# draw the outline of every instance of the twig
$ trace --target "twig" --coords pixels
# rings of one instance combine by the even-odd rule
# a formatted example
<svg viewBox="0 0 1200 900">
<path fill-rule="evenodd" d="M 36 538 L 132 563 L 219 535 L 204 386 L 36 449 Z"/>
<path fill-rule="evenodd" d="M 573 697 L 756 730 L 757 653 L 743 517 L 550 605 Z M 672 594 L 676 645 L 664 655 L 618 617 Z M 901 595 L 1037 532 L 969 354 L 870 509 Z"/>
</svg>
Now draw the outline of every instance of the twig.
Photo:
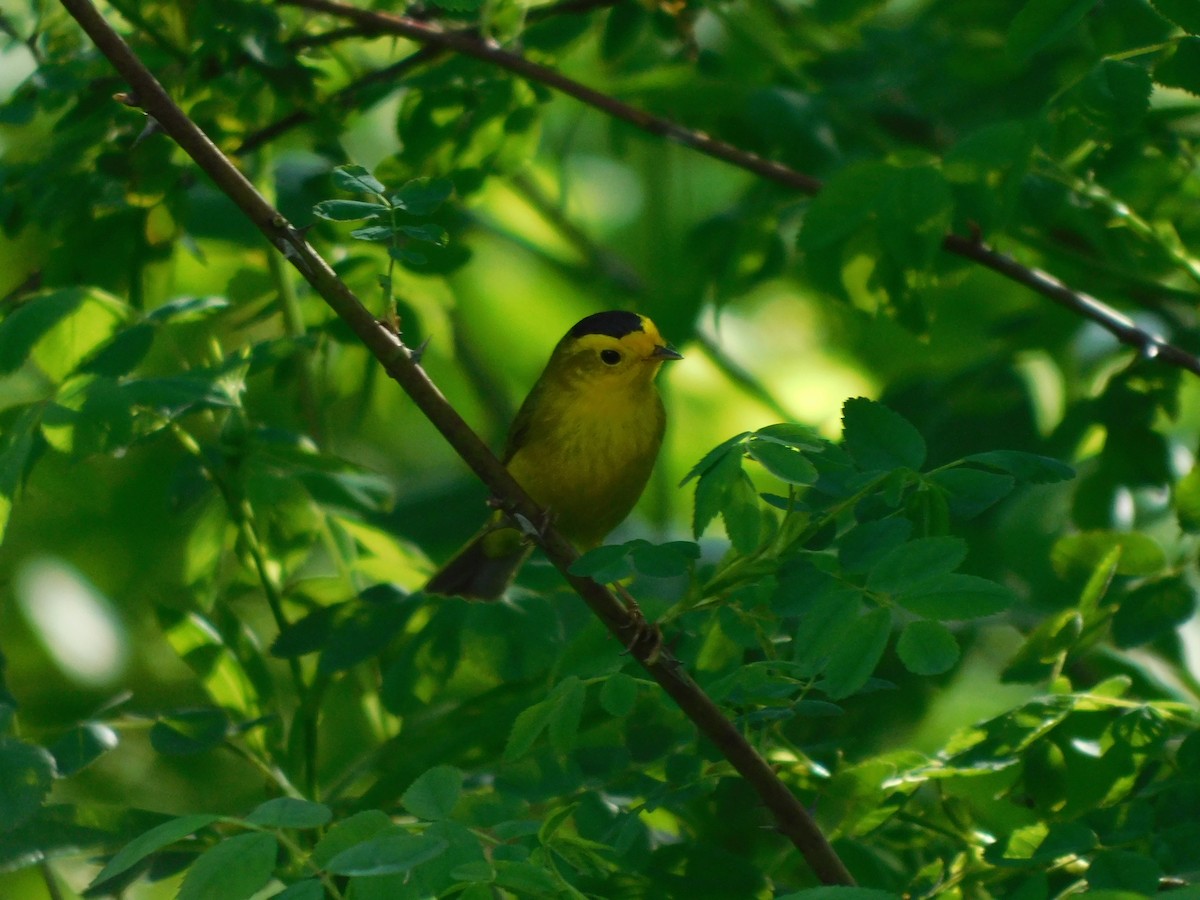
<svg viewBox="0 0 1200 900">
<path fill-rule="evenodd" d="M 451 32 L 403 17 L 360 9 L 337 0 L 277 0 L 277 2 L 323 12 L 416 41 L 485 61 L 576 98 L 582 102 L 655 135 L 661 136 L 802 193 L 815 196 L 822 187 L 821 180 L 663 118 L 647 113 L 571 79 L 554 70 L 460 32 Z M 951 234 L 945 236 L 942 249 L 984 266 L 1068 308 L 1113 333 L 1119 341 L 1138 349 L 1142 353 L 1200 375 L 1200 358 L 1136 326 L 1128 317 L 1093 297 L 1071 289 L 1048 274 L 1023 265 L 974 238 Z"/>
<path fill-rule="evenodd" d="M 487 487 L 514 513 L 535 521 L 544 521 L 541 511 L 438 390 L 396 335 L 382 327 L 316 251 L 257 191 L 180 108 L 88 0 L 60 0 L 100 50 L 129 83 L 140 104 L 303 275 L 312 286 L 357 335 Z M 578 553 L 554 528 L 547 528 L 539 540 L 548 558 L 593 611 L 751 785 L 774 816 L 778 828 L 800 850 L 819 879 L 826 884 L 854 884 L 853 878 L 805 808 L 709 697 L 647 633 L 646 622 L 632 615 L 606 587 L 568 571 Z"/>
</svg>

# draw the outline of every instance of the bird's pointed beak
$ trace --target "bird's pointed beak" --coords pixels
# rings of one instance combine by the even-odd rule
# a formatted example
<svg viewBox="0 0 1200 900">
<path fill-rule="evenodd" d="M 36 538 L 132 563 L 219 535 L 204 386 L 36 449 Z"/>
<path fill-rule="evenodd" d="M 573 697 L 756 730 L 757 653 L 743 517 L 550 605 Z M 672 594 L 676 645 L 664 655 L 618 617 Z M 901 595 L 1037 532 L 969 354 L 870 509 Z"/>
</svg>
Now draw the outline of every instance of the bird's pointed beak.
<svg viewBox="0 0 1200 900">
<path fill-rule="evenodd" d="M 684 357 L 670 346 L 659 345 L 654 348 L 650 358 L 662 361 L 671 360 L 678 360 Z"/>
</svg>

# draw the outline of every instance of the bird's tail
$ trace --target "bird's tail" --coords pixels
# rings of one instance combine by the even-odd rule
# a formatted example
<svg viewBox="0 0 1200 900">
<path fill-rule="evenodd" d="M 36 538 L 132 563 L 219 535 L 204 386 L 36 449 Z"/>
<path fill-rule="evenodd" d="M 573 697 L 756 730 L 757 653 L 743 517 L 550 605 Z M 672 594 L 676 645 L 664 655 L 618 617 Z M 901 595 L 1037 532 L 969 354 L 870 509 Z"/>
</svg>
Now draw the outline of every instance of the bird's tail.
<svg viewBox="0 0 1200 900">
<path fill-rule="evenodd" d="M 475 537 L 434 574 L 425 587 L 425 593 L 489 601 L 497 600 L 513 581 L 518 570 L 532 552 L 532 545 L 522 539 L 516 529 L 488 527 Z"/>
</svg>

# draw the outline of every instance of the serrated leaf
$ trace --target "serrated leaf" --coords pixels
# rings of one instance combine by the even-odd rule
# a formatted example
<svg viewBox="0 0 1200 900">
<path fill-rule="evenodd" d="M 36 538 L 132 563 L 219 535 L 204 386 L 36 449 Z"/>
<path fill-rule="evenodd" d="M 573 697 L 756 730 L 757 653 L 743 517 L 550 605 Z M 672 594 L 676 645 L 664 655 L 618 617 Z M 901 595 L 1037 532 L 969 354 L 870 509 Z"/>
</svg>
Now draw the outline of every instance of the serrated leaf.
<svg viewBox="0 0 1200 900">
<path fill-rule="evenodd" d="M 725 458 L 727 451 L 744 442 L 745 438 L 749 436 L 752 432 L 743 432 L 724 441 L 709 451 L 694 465 L 680 482 L 678 487 L 682 487 L 692 480 L 700 476 Z"/>
<path fill-rule="evenodd" d="M 638 686 L 636 679 L 621 672 L 616 672 L 609 676 L 604 682 L 600 690 L 599 701 L 602 708 L 611 715 L 615 717 L 622 717 L 628 714 L 633 708 L 637 700 Z"/>
<path fill-rule="evenodd" d="M 223 900 L 247 900 L 264 887 L 270 879 L 274 869 L 277 847 L 275 835 L 264 833 L 250 833 L 227 838 L 206 851 L 190 866 L 177 895 L 177 900 L 210 900 L 219 896 Z"/>
<path fill-rule="evenodd" d="M 744 554 L 749 553 L 756 549 L 760 541 L 762 526 L 762 514 L 758 501 L 758 497 L 752 482 L 739 465 L 738 476 L 729 487 L 721 504 L 721 516 L 731 543 L 737 551 Z"/>
<path fill-rule="evenodd" d="M 391 198 L 392 204 L 414 216 L 427 216 L 431 214 L 447 200 L 453 192 L 454 186 L 450 180 L 443 178 L 421 178 L 406 182 Z"/>
<path fill-rule="evenodd" d="M 738 444 L 730 444 L 715 461 L 701 472 L 695 488 L 693 522 L 693 536 L 698 539 L 716 515 L 722 511 L 727 497 L 733 486 L 745 477 L 742 468 L 743 451 L 739 440 Z"/>
<path fill-rule="evenodd" d="M 1011 606 L 1015 599 L 1009 589 L 995 582 L 974 576 L 955 573 L 946 575 L 898 596 L 897 601 L 906 608 L 922 616 L 943 621 L 964 620 L 992 615 Z"/>
<path fill-rule="evenodd" d="M 504 752 L 504 761 L 513 761 L 525 755 L 549 724 L 556 711 L 556 706 L 549 698 L 521 711 L 514 720 Z"/>
<path fill-rule="evenodd" d="M 1011 475 L 964 467 L 956 467 L 932 473 L 930 480 L 944 491 L 952 514 L 964 519 L 970 519 L 980 514 L 1011 493 L 1017 482 Z"/>
<path fill-rule="evenodd" d="M 1153 7 L 1162 15 L 1186 31 L 1192 34 L 1200 34 L 1200 6 L 1192 0 L 1151 0 Z"/>
<path fill-rule="evenodd" d="M 329 823 L 332 819 L 332 810 L 325 805 L 294 797 L 279 797 L 266 801 L 253 810 L 244 820 L 250 824 L 271 828 L 308 829 L 320 827 Z"/>
<path fill-rule="evenodd" d="M 1054 483 L 1072 479 L 1075 475 L 1074 468 L 1060 461 L 1052 458 L 1021 451 L 998 450 L 974 454 L 964 457 L 962 461 L 1001 470 L 1014 476 L 1019 482 L 1037 484 Z"/>
<path fill-rule="evenodd" d="M 446 841 L 426 835 L 398 834 L 393 833 L 376 836 L 342 851 L 329 861 L 326 868 L 331 874 L 349 876 L 376 876 L 403 873 L 445 852 L 449 845 Z"/>
<path fill-rule="evenodd" d="M 907 624 L 902 631 L 897 644 L 897 653 L 906 668 L 915 674 L 928 676 L 944 673 L 954 666 L 960 655 L 959 647 L 954 636 L 944 624 L 930 620 L 917 620 Z"/>
<path fill-rule="evenodd" d="M 761 464 L 774 476 L 790 484 L 801 485 L 811 485 L 817 480 L 818 474 L 816 467 L 799 451 L 788 445 L 753 438 L 747 445 L 747 451 L 751 457 Z"/>
<path fill-rule="evenodd" d="M 885 593 L 895 593 L 909 590 L 955 570 L 966 559 L 967 543 L 960 538 L 947 536 L 919 538 L 896 547 L 881 558 L 870 570 L 866 584 L 867 590 Z"/>
<path fill-rule="evenodd" d="M 387 188 L 379 181 L 364 167 L 357 165 L 335 167 L 332 173 L 332 180 L 335 187 L 350 192 L 370 194 L 383 194 Z"/>
<path fill-rule="evenodd" d="M 833 700 L 843 699 L 853 694 L 865 685 L 877 666 L 886 647 L 891 628 L 891 611 L 878 607 L 855 619 L 844 633 L 842 642 L 835 648 L 825 669 L 820 684 L 823 691 Z"/>
<path fill-rule="evenodd" d="M 313 213 L 320 218 L 332 221 L 354 221 L 370 219 L 389 214 L 389 208 L 383 204 L 365 201 L 347 200 L 325 200 L 313 206 Z"/>
<path fill-rule="evenodd" d="M 923 438 L 913 425 L 897 413 L 877 402 L 861 397 L 847 400 L 843 407 L 843 440 L 846 450 L 863 471 L 884 471 L 902 468 L 919 470 L 926 459 L 926 446 Z"/>
<path fill-rule="evenodd" d="M 447 765 L 439 765 L 428 770 L 418 776 L 401 797 L 401 803 L 411 814 L 425 820 L 436 821 L 449 818 L 461 794 L 463 782 L 463 773 L 457 768 Z"/>
<path fill-rule="evenodd" d="M 312 853 L 313 860 L 318 866 L 326 867 L 329 861 L 348 848 L 362 843 L 392 828 L 393 824 L 390 817 L 380 810 L 364 810 L 336 823 L 317 844 Z"/>
<path fill-rule="evenodd" d="M 176 842 L 217 821 L 218 816 L 205 814 L 195 814 L 172 819 L 152 828 L 131 841 L 115 854 L 92 881 L 92 886 L 99 885 L 126 871 L 152 854 Z"/>
</svg>

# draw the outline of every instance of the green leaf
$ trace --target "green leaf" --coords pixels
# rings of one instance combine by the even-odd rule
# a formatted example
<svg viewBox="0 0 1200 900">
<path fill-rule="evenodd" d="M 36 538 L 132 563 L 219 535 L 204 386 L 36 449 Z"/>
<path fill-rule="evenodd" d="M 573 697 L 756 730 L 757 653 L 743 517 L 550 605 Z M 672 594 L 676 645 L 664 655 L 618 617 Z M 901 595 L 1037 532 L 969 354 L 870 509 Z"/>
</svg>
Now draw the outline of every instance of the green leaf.
<svg viewBox="0 0 1200 900">
<path fill-rule="evenodd" d="M 1138 576 L 1148 576 L 1159 572 L 1166 566 L 1166 557 L 1162 548 L 1153 538 L 1138 532 L 1090 531 L 1064 537 L 1056 542 L 1051 553 L 1051 560 L 1056 571 L 1063 577 L 1074 574 L 1090 574 L 1108 555 L 1113 548 L 1120 548 L 1120 557 L 1115 570 L 1117 575 Z"/>
<path fill-rule="evenodd" d="M 448 235 L 445 229 L 438 225 L 429 223 L 418 225 L 402 225 L 398 230 L 405 235 L 413 239 L 435 244 L 440 246 L 447 243 Z"/>
<path fill-rule="evenodd" d="M 886 647 L 891 628 L 891 611 L 878 607 L 857 618 L 844 633 L 844 640 L 835 648 L 825 669 L 821 687 L 833 701 L 846 698 L 862 688 L 873 673 L 881 658 Z"/>
<path fill-rule="evenodd" d="M 1183 576 L 1176 575 L 1145 583 L 1128 592 L 1121 600 L 1112 622 L 1113 639 L 1118 647 L 1127 648 L 1142 645 L 1172 631 L 1192 617 L 1196 611 L 1196 597 L 1194 591 Z"/>
<path fill-rule="evenodd" d="M 937 621 L 917 620 L 907 624 L 902 631 L 897 644 L 897 653 L 907 669 L 917 675 L 929 676 L 944 673 L 954 666 L 960 656 L 960 652 L 956 639 L 946 626 Z"/>
<path fill-rule="evenodd" d="M 283 891 L 273 896 L 270 900 L 325 900 L 326 896 L 324 885 L 318 878 L 309 878 L 292 884 Z"/>
<path fill-rule="evenodd" d="M 867 590 L 886 593 L 909 591 L 921 585 L 955 570 L 966 559 L 967 543 L 958 537 L 942 536 L 917 539 L 901 545 L 890 551 L 870 570 L 866 584 Z"/>
<path fill-rule="evenodd" d="M 1068 465 L 1052 458 L 1019 451 L 1000 450 L 973 454 L 963 458 L 962 462 L 975 464 L 997 469 L 1010 474 L 1022 483 L 1043 484 L 1059 482 L 1072 479 L 1075 475 L 1074 469 Z"/>
<path fill-rule="evenodd" d="M 658 578 L 672 578 L 687 574 L 690 570 L 693 561 L 700 557 L 700 547 L 693 542 L 679 541 L 657 544 L 640 541 L 633 543 L 630 559 L 634 568 L 642 575 Z"/>
<path fill-rule="evenodd" d="M 603 584 L 618 581 L 633 573 L 633 565 L 629 558 L 629 547 L 626 543 L 618 545 L 602 545 L 586 552 L 571 564 L 569 571 L 574 575 L 591 578 Z"/>
<path fill-rule="evenodd" d="M 1139 853 L 1116 849 L 1105 849 L 1095 854 L 1087 870 L 1086 877 L 1089 887 L 1094 890 L 1114 890 L 1127 891 L 1149 896 L 1157 894 L 1159 890 L 1158 883 L 1163 871 L 1151 857 Z"/>
<path fill-rule="evenodd" d="M 798 247 L 807 254 L 828 253 L 830 247 L 843 242 L 876 216 L 880 195 L 895 171 L 892 166 L 877 162 L 863 162 L 846 166 L 837 171 L 811 203 L 806 213 L 798 239 Z"/>
<path fill-rule="evenodd" d="M 1155 81 L 1166 86 L 1180 88 L 1194 95 L 1200 95 L 1200 37 L 1188 37 L 1180 40 L 1177 44 L 1174 53 L 1156 66 L 1153 75 Z"/>
<path fill-rule="evenodd" d="M 126 871 L 152 854 L 188 836 L 218 820 L 217 815 L 195 814 L 169 820 L 147 831 L 128 843 L 112 857 L 93 880 L 92 886 L 97 886 Z"/>
<path fill-rule="evenodd" d="M 384 242 L 391 241 L 396 234 L 396 230 L 389 225 L 379 225 L 375 224 L 361 227 L 354 229 L 350 232 L 350 237 L 359 240 L 371 242 Z"/>
<path fill-rule="evenodd" d="M 739 464 L 738 477 L 728 488 L 721 506 L 721 516 L 732 545 L 740 553 L 747 554 L 756 549 L 760 540 L 762 529 L 762 514 L 758 501 L 758 496 L 748 475 L 741 469 Z"/>
<path fill-rule="evenodd" d="M 899 900 L 903 895 L 883 890 L 857 887 L 839 886 L 825 886 L 806 889 L 801 891 L 777 896 L 776 900 Z"/>
<path fill-rule="evenodd" d="M 929 479 L 946 492 L 950 510 L 956 516 L 966 519 L 975 517 L 1011 493 L 1016 484 L 1015 478 L 1010 475 L 963 467 L 954 467 L 933 473 Z"/>
<path fill-rule="evenodd" d="M 330 635 L 336 614 L 345 607 L 345 603 L 324 607 L 319 607 L 281 630 L 269 648 L 270 654 L 278 658 L 296 658 L 323 649 Z"/>
<path fill-rule="evenodd" d="M 396 602 L 369 602 L 365 591 L 359 602 L 352 605 L 350 613 L 338 623 L 329 635 L 321 654 L 318 666 L 319 671 L 326 674 L 344 671 L 380 653 L 404 627 L 410 611 L 404 604 Z"/>
<path fill-rule="evenodd" d="M 559 756 L 567 756 L 574 749 L 587 689 L 581 679 L 573 675 L 566 678 L 558 684 L 548 699 L 554 705 L 554 713 L 548 724 L 550 745 Z"/>
<path fill-rule="evenodd" d="M 942 172 L 933 166 L 895 167 L 885 186 L 878 207 L 880 240 L 886 250 L 902 268 L 926 269 L 930 266 L 952 224 L 954 199 Z"/>
<path fill-rule="evenodd" d="M 230 724 L 227 716 L 222 709 L 211 708 L 179 711 L 163 716 L 150 728 L 150 743 L 158 752 L 169 755 L 189 755 L 205 752 L 221 744 L 229 731 Z"/>
<path fill-rule="evenodd" d="M 332 859 L 342 852 L 379 835 L 394 827 L 390 817 L 380 810 L 364 810 L 336 823 L 317 844 L 312 853 L 313 862 L 325 868 Z"/>
<path fill-rule="evenodd" d="M 919 615 L 943 621 L 972 619 L 991 615 L 1010 607 L 1015 599 L 1009 589 L 997 583 L 978 577 L 956 573 L 944 575 L 933 581 L 898 596 L 897 600 L 902 606 Z"/>
<path fill-rule="evenodd" d="M 789 446 L 804 450 L 823 450 L 830 443 L 823 438 L 811 427 L 794 423 L 778 423 L 763 427 L 753 432 L 753 438 L 757 441 L 777 442 Z"/>
<path fill-rule="evenodd" d="M 842 536 L 838 543 L 838 557 L 843 570 L 852 573 L 865 573 L 907 541 L 912 530 L 912 522 L 906 518 L 892 517 L 892 518 L 870 521 L 859 524 Z"/>
<path fill-rule="evenodd" d="M 369 219 L 389 214 L 389 208 L 383 204 L 371 202 L 350 200 L 325 200 L 313 206 L 313 213 L 320 218 L 333 221 L 353 221 Z"/>
<path fill-rule="evenodd" d="M 1162 15 L 1173 22 L 1184 30 L 1192 34 L 1200 34 L 1200 7 L 1192 0 L 1151 0 L 1153 7 Z"/>
<path fill-rule="evenodd" d="M 1108 59 L 1100 62 L 1079 85 L 1079 98 L 1082 110 L 1092 120 L 1113 131 L 1121 133 L 1132 131 L 1138 126 L 1148 110 L 1152 84 L 1150 75 L 1144 67 L 1132 62 Z"/>
<path fill-rule="evenodd" d="M 693 536 L 699 538 L 712 520 L 725 506 L 726 500 L 734 485 L 740 482 L 744 475 L 742 468 L 743 451 L 740 445 L 741 437 L 736 444 L 731 444 L 708 466 L 701 471 L 695 490 L 693 521 Z"/>
<path fill-rule="evenodd" d="M 683 486 L 693 479 L 699 477 L 725 458 L 728 451 L 744 442 L 751 432 L 743 432 L 724 441 L 709 451 L 694 465 L 680 482 L 679 487 Z"/>
<path fill-rule="evenodd" d="M 418 178 L 405 183 L 390 199 L 394 205 L 414 216 L 429 216 L 449 198 L 454 189 L 453 182 L 444 178 Z"/>
<path fill-rule="evenodd" d="M 155 327 L 145 321 L 121 330 L 106 342 L 100 345 L 97 349 L 79 368 L 79 372 L 115 377 L 126 375 L 142 361 L 151 348 L 155 334 Z"/>
<path fill-rule="evenodd" d="M 39 809 L 57 775 L 54 757 L 41 747 L 6 736 L 0 738 L 0 833 L 11 830 L 31 818 Z"/>
<path fill-rule="evenodd" d="M 150 311 L 146 317 L 146 321 L 161 324 L 169 323 L 178 324 L 186 324 L 200 321 L 217 312 L 230 308 L 231 304 L 227 298 L 216 296 L 203 296 L 199 297 L 182 297 L 167 302 Z"/>
<path fill-rule="evenodd" d="M 1028 0 L 1010 24 L 1008 35 L 1008 46 L 1010 53 L 1019 58 L 1027 58 L 1062 38 L 1079 24 L 1098 0 Z"/>
<path fill-rule="evenodd" d="M 1030 634 L 1002 672 L 1002 680 L 1006 682 L 1034 682 L 1043 680 L 1053 674 L 1061 665 L 1067 654 L 1077 643 L 1083 631 L 1084 618 L 1077 609 L 1067 609 L 1045 620 Z"/>
<path fill-rule="evenodd" d="M 401 797 L 401 804 L 413 815 L 424 820 L 435 821 L 449 818 L 461 794 L 463 782 L 463 773 L 457 768 L 447 765 L 439 765 L 428 770 L 417 777 Z"/>
<path fill-rule="evenodd" d="M 278 847 L 274 835 L 266 833 L 250 833 L 227 838 L 206 851 L 190 866 L 177 895 L 177 900 L 210 900 L 219 896 L 223 900 L 246 900 L 263 888 L 272 877 Z"/>
<path fill-rule="evenodd" d="M 868 471 L 884 471 L 902 468 L 919 470 L 925 461 L 926 453 L 925 443 L 919 432 L 903 417 L 879 403 L 862 397 L 847 400 L 843 406 L 843 434 L 845 448 L 861 469 Z"/>
<path fill-rule="evenodd" d="M 606 712 L 615 717 L 622 717 L 631 712 L 636 702 L 638 694 L 638 685 L 637 680 L 627 674 L 616 672 L 606 678 L 600 690 L 599 699 L 600 705 Z"/>
<path fill-rule="evenodd" d="M 619 4 L 610 11 L 606 20 L 601 42 L 601 58 L 607 62 L 612 62 L 627 53 L 634 45 L 648 22 L 647 10 L 635 4 Z"/>
<path fill-rule="evenodd" d="M 809 485 L 817 481 L 818 473 L 816 467 L 799 451 L 788 445 L 760 439 L 752 439 L 747 445 L 747 451 L 751 457 L 761 464 L 774 476 L 790 484 Z"/>
<path fill-rule="evenodd" d="M 0 376 L 14 372 L 32 357 L 54 382 L 61 381 L 108 339 L 127 318 L 128 310 L 124 303 L 103 291 L 80 286 L 34 295 L 0 321 Z"/>
<path fill-rule="evenodd" d="M 511 762 L 525 755 L 556 714 L 556 704 L 548 698 L 523 710 L 514 720 L 504 752 L 504 760 Z"/>
<path fill-rule="evenodd" d="M 48 748 L 55 760 L 57 773 L 61 778 L 72 775 L 88 766 L 101 756 L 117 746 L 119 740 L 116 732 L 108 726 L 98 723 L 83 723 L 71 729 L 56 741 Z"/>
<path fill-rule="evenodd" d="M 329 823 L 332 819 L 332 811 L 325 805 L 294 797 L 279 797 L 263 802 L 244 819 L 247 823 L 269 828 L 305 829 L 320 827 Z"/>
<path fill-rule="evenodd" d="M 1200 533 L 1200 467 L 1196 467 L 1174 485 L 1173 496 L 1173 505 L 1180 528 L 1185 532 L 1191 534 Z"/>
<path fill-rule="evenodd" d="M 421 834 L 391 833 L 374 837 L 340 852 L 326 866 L 327 871 L 335 875 L 356 876 L 375 876 L 408 872 L 415 867 L 442 854 L 449 846 L 446 841 Z"/>
<path fill-rule="evenodd" d="M 383 194 L 387 188 L 379 181 L 364 167 L 358 165 L 338 166 L 332 172 L 332 180 L 335 187 L 348 192 L 367 194 Z"/>
</svg>

